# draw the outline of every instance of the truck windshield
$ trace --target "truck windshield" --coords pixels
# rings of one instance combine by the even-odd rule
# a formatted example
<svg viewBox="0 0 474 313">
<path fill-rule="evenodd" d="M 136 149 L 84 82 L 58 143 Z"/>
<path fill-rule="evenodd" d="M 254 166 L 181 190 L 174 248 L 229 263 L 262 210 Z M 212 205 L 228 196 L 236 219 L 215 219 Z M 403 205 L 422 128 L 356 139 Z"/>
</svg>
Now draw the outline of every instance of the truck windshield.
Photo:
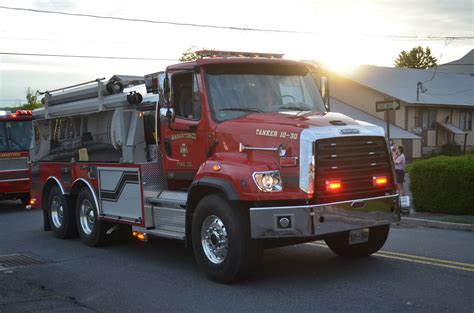
<svg viewBox="0 0 474 313">
<path fill-rule="evenodd" d="M 31 121 L 0 121 L 0 152 L 21 151 L 29 150 L 32 134 L 32 130 Z"/>
<path fill-rule="evenodd" d="M 305 111 L 324 112 L 325 108 L 313 77 L 306 67 L 298 66 L 267 64 L 224 64 L 206 66 L 206 85 L 213 118 L 218 122 L 236 118 L 249 114 L 259 112 L 267 113 L 272 112 Z"/>
</svg>

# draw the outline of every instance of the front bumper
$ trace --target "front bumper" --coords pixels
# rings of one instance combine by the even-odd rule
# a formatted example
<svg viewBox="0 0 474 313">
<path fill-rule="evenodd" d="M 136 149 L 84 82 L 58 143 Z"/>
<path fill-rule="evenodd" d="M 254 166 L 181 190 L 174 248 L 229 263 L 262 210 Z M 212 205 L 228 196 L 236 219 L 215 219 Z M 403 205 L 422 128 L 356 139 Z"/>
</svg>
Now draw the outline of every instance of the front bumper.
<svg viewBox="0 0 474 313">
<path fill-rule="evenodd" d="M 387 224 L 399 221 L 400 217 L 399 195 L 389 195 L 385 196 L 331 203 L 300 206 L 270 207 L 266 207 L 250 208 L 251 237 L 255 239 L 262 238 L 273 238 L 306 237 L 317 236 L 352 230 L 355 229 Z"/>
</svg>

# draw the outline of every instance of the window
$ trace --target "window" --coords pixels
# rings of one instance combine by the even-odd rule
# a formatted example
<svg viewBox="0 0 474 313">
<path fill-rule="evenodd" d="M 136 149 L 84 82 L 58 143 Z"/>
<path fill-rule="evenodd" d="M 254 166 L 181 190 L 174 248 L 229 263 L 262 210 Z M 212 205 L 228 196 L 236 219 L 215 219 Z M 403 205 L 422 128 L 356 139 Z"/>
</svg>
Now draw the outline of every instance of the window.
<svg viewBox="0 0 474 313">
<path fill-rule="evenodd" d="M 284 65 L 264 64 L 228 64 L 219 66 L 207 65 L 206 70 L 206 84 L 213 117 L 217 122 L 238 118 L 252 113 L 301 112 L 325 112 L 324 105 L 311 73 L 304 67 Z"/>
<path fill-rule="evenodd" d="M 418 118 L 417 123 L 417 127 L 422 127 L 422 129 L 426 130 L 430 130 L 435 129 L 436 125 L 436 110 L 428 109 L 419 109 L 418 112 L 417 116 Z"/>
<path fill-rule="evenodd" d="M 281 98 L 283 104 L 287 104 L 295 102 L 304 103 L 306 102 L 304 98 L 309 99 L 307 89 L 300 87 L 302 86 L 301 77 L 293 76 L 287 76 L 289 77 L 284 77 L 279 81 Z"/>
<path fill-rule="evenodd" d="M 32 121 L 6 121 L 4 122 L 0 122 L 0 152 L 19 151 L 27 150 L 29 149 L 32 136 Z"/>
<path fill-rule="evenodd" d="M 463 129 L 461 130 L 465 130 L 469 131 L 472 130 L 472 112 L 465 111 L 461 111 L 463 112 L 460 112 L 459 124 L 459 128 Z"/>
<path fill-rule="evenodd" d="M 189 72 L 187 73 L 178 73 L 172 76 L 173 82 L 173 94 L 175 113 L 177 117 L 195 120 L 199 120 L 201 111 L 200 95 L 199 88 L 198 89 L 196 74 Z"/>
</svg>

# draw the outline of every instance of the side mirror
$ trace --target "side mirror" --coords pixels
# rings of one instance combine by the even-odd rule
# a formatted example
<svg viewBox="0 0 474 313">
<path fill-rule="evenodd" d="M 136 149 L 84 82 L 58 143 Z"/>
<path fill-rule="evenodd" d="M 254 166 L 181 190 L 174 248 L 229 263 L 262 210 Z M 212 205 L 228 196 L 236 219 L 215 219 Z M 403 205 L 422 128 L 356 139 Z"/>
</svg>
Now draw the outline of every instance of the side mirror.
<svg viewBox="0 0 474 313">
<path fill-rule="evenodd" d="M 168 106 L 170 105 L 170 93 L 171 91 L 170 86 L 170 82 L 169 78 L 168 73 L 165 73 L 165 75 L 163 79 L 163 99 L 167 107 Z"/>
<path fill-rule="evenodd" d="M 329 85 L 327 77 L 323 76 L 320 79 L 320 90 L 321 94 L 325 107 L 327 111 L 330 111 L 330 100 L 329 89 Z"/>
<path fill-rule="evenodd" d="M 162 122 L 167 121 L 173 121 L 175 116 L 174 109 L 172 108 L 160 108 L 159 114 L 161 123 Z"/>
</svg>

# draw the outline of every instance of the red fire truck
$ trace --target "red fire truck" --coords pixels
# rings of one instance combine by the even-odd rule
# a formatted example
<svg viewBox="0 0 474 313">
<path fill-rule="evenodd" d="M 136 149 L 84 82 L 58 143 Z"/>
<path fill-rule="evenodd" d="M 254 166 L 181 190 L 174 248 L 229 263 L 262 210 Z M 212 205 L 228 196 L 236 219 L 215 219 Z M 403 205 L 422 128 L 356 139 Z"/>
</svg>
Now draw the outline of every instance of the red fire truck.
<svg viewBox="0 0 474 313">
<path fill-rule="evenodd" d="M 4 111 L 0 111 L 0 200 L 5 199 L 21 199 L 22 203 L 26 205 L 30 205 L 30 176 L 29 155 L 32 133 L 32 113 L 28 110 L 19 110 L 14 113 Z"/>
<path fill-rule="evenodd" d="M 383 129 L 366 123 L 361 124 L 342 114 L 330 112 L 318 88 L 327 91 L 316 66 L 308 63 L 286 60 L 279 55 L 201 51 L 199 60 L 169 66 L 165 71 L 139 77 L 117 75 L 108 80 L 100 80 L 46 92 L 43 100 L 44 108 L 34 111 L 35 142 L 31 152 L 35 195 L 44 212 L 44 227 L 60 239 L 78 235 L 85 245 L 98 246 L 115 231 L 130 230 L 134 236 L 144 241 L 153 236 L 182 240 L 193 248 L 197 263 L 210 279 L 221 282 L 231 282 L 249 277 L 255 270 L 263 249 L 323 239 L 333 251 L 342 256 L 367 256 L 379 250 L 386 241 L 391 223 L 399 220 L 399 202 L 394 181 L 393 167 Z"/>
</svg>

